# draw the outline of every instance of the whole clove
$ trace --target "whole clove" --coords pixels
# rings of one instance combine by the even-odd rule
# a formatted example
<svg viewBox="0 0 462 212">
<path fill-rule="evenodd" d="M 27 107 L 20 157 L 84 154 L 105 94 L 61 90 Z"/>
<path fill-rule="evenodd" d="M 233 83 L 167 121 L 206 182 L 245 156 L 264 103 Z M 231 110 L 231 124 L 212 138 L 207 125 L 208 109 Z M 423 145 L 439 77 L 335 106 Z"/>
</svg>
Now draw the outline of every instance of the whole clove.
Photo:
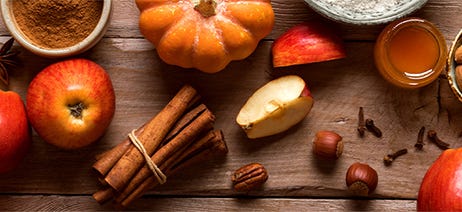
<svg viewBox="0 0 462 212">
<path fill-rule="evenodd" d="M 424 145 L 423 139 L 425 134 L 425 128 L 423 125 L 419 131 L 416 144 L 413 146 L 417 149 L 421 151 Z"/>
<path fill-rule="evenodd" d="M 401 149 L 394 153 L 386 155 L 384 158 L 384 162 L 387 166 L 391 165 L 394 160 L 398 157 L 402 155 L 407 154 L 408 150 L 406 149 Z"/>
<path fill-rule="evenodd" d="M 368 130 L 368 131 L 372 132 L 375 136 L 379 138 L 382 137 L 382 131 L 375 125 L 373 120 L 371 119 L 366 119 L 365 124 L 365 125 Z"/>
<path fill-rule="evenodd" d="M 450 144 L 447 143 L 441 140 L 437 135 L 436 131 L 432 130 L 429 130 L 427 134 L 428 139 L 437 145 L 440 149 L 445 150 L 449 148 Z"/>
<path fill-rule="evenodd" d="M 358 125 L 357 129 L 360 136 L 361 137 L 363 137 L 366 129 L 364 118 L 364 114 L 363 107 L 361 107 L 359 108 L 358 119 Z"/>
</svg>

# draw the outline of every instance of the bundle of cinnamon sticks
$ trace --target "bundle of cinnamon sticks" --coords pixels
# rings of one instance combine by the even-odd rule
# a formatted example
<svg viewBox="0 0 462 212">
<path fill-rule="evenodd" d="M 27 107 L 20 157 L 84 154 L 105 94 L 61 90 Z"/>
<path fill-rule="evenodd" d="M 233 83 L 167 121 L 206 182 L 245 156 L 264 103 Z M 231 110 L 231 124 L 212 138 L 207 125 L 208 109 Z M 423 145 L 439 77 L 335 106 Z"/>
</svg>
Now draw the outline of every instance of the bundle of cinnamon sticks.
<svg viewBox="0 0 462 212">
<path fill-rule="evenodd" d="M 161 171 L 161 175 L 169 176 L 185 167 L 197 162 L 207 160 L 214 156 L 227 154 L 227 147 L 222 132 L 213 128 L 215 117 L 204 104 L 199 103 L 200 97 L 195 89 L 186 84 L 161 111 L 148 122 L 133 132 L 137 139 L 142 145 L 155 166 Z M 126 208 L 132 202 L 140 197 L 147 191 L 164 182 L 147 166 L 146 159 L 139 149 L 134 146 L 132 139 L 128 138 L 108 151 L 97 156 L 97 161 L 92 168 L 97 172 L 99 180 L 104 187 L 92 195 L 101 204 L 112 199 L 118 208 Z"/>
</svg>

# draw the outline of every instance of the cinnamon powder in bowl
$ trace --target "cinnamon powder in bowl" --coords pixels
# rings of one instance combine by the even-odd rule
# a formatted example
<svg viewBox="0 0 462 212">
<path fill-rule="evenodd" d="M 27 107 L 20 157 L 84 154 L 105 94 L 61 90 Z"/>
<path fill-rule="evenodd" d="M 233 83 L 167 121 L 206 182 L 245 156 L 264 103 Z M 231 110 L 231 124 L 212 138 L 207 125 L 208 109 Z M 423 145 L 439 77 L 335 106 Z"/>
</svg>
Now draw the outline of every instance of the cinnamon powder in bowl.
<svg viewBox="0 0 462 212">
<path fill-rule="evenodd" d="M 103 36 L 108 26 L 111 10 L 111 0 L 36 0 L 32 1 L 28 0 L 2 0 L 1 3 L 2 16 L 6 26 L 16 40 L 23 46 L 32 52 L 44 57 L 62 57 L 69 56 L 81 53 L 94 46 Z"/>
</svg>

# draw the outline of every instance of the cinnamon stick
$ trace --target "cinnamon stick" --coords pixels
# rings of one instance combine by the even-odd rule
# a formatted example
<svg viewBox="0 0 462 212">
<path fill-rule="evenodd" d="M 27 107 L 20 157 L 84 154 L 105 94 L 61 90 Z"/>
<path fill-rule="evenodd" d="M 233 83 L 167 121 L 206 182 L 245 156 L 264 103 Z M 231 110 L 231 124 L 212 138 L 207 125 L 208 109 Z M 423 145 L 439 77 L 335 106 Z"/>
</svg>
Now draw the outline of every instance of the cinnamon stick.
<svg viewBox="0 0 462 212">
<path fill-rule="evenodd" d="M 104 177 L 130 147 L 132 144 L 128 137 L 126 139 L 111 149 L 106 152 L 102 153 L 101 155 L 96 157 L 97 160 L 92 167 L 96 171 L 100 177 L 104 178 Z M 202 113 L 202 112 L 206 110 L 206 106 L 204 104 L 200 104 L 184 115 L 173 127 L 173 128 L 167 135 L 163 142 L 170 140 Z M 144 130 L 145 124 L 135 131 L 135 135 L 138 136 L 142 130 Z"/>
<path fill-rule="evenodd" d="M 127 138 L 122 142 L 117 145 L 108 151 L 102 154 L 93 165 L 92 168 L 98 173 L 99 177 L 103 178 L 119 160 L 127 151 L 132 145 L 129 139 Z M 144 127 L 141 128 L 135 131 L 135 135 L 138 136 L 140 131 L 144 129 Z"/>
<path fill-rule="evenodd" d="M 159 166 L 160 166 L 177 152 L 188 147 L 190 143 L 194 142 L 198 136 L 212 129 L 215 117 L 207 108 L 204 112 L 199 115 L 196 119 L 169 142 L 164 146 L 157 151 L 155 153 L 151 158 L 152 161 Z M 132 179 L 128 184 L 124 190 L 120 190 L 121 196 L 129 194 L 132 191 L 148 177 L 153 176 L 151 170 L 145 165 Z"/>
<path fill-rule="evenodd" d="M 197 101 L 197 93 L 195 89 L 190 86 L 186 85 L 174 97 L 156 116 L 147 123 L 144 130 L 139 134 L 138 139 L 139 139 L 149 155 L 152 155 L 155 150 L 160 144 L 175 122 L 183 115 L 187 108 L 191 105 L 193 101 Z M 130 180 L 145 163 L 144 158 L 140 152 L 135 147 L 131 146 L 127 151 L 117 162 L 112 168 L 104 179 L 111 187 L 117 191 L 121 190 L 128 184 Z"/>
<path fill-rule="evenodd" d="M 208 108 L 203 104 L 199 104 L 198 106 L 194 108 L 183 116 L 173 127 L 173 129 L 168 133 L 163 142 L 164 144 L 169 141 L 176 136 L 187 126 L 192 122 Z"/>
<path fill-rule="evenodd" d="M 182 138 L 183 140 L 188 137 L 184 135 L 185 131 L 193 131 L 197 129 L 189 127 L 188 126 L 192 123 L 202 114 L 207 111 L 205 115 L 203 115 L 202 121 L 199 121 L 199 125 L 196 124 L 196 128 L 200 125 L 204 125 L 204 130 L 212 128 L 214 117 L 204 104 L 200 104 L 194 108 L 187 113 L 177 122 L 164 140 L 165 143 L 167 138 L 172 140 L 175 136 L 177 136 L 181 133 L 183 133 Z M 102 158 L 94 164 L 93 168 L 99 173 L 104 174 L 104 170 L 110 170 L 112 167 L 108 161 L 112 161 L 115 159 L 109 157 L 115 157 L 119 158 L 122 157 L 115 154 L 107 154 L 116 151 L 110 150 Z M 93 196 L 97 202 L 101 204 L 108 200 L 112 198 L 114 191 L 108 192 L 112 189 L 105 188 L 96 192 Z M 128 142 L 129 146 L 133 144 L 127 139 L 122 142 L 123 143 Z M 116 149 L 117 147 L 120 151 L 120 144 L 113 148 Z M 105 186 L 108 184 L 104 182 L 100 182 Z M 195 134 L 186 132 L 190 135 L 190 136 Z M 192 137 L 188 139 L 192 141 Z M 208 116 L 209 121 L 206 120 Z M 209 122 L 205 124 L 204 121 Z M 143 125 L 141 129 L 145 128 Z M 194 133 L 199 133 L 199 131 Z M 104 190 L 107 192 L 102 192 Z"/>
<path fill-rule="evenodd" d="M 99 190 L 92 195 L 93 198 L 100 204 L 102 204 L 107 201 L 111 199 L 114 195 L 114 190 L 110 187 L 106 187 L 104 188 Z"/>
<path fill-rule="evenodd" d="M 195 145 L 195 148 L 187 149 L 190 150 L 181 155 L 181 159 L 175 164 L 171 164 L 169 168 L 167 166 L 163 172 L 170 176 L 175 173 L 179 171 L 192 164 L 204 161 L 212 156 L 217 155 L 221 155 L 226 154 L 228 150 L 221 131 L 211 131 L 204 137 L 197 142 L 201 145 Z M 122 198 L 117 198 L 116 202 L 120 208 L 126 208 L 131 202 L 141 197 L 144 193 L 158 185 L 158 181 L 151 177 L 144 181 L 132 192 L 128 196 L 122 200 Z M 204 145 L 210 147 L 204 149 Z"/>
</svg>

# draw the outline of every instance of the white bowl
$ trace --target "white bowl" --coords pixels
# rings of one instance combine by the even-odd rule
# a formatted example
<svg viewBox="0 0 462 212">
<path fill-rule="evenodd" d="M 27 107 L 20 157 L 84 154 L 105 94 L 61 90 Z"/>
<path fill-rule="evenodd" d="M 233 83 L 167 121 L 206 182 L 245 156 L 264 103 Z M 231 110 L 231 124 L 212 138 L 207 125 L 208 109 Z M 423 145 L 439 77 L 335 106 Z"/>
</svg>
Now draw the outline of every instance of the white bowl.
<svg viewBox="0 0 462 212">
<path fill-rule="evenodd" d="M 362 25 L 371 25 L 387 23 L 410 14 L 425 5 L 428 0 L 304 0 L 311 8 L 326 17 L 333 20 L 351 24 Z"/>
<path fill-rule="evenodd" d="M 109 24 L 110 18 L 112 11 L 112 0 L 103 0 L 103 6 L 101 16 L 99 21 L 94 29 L 85 39 L 74 45 L 69 47 L 52 49 L 40 47 L 29 40 L 21 31 L 17 26 L 10 6 L 13 0 L 0 0 L 0 6 L 3 20 L 6 27 L 9 31 L 12 36 L 19 44 L 33 53 L 40 56 L 51 58 L 55 58 L 66 57 L 76 55 L 82 53 L 97 44 L 101 39 L 105 33 Z"/>
</svg>

